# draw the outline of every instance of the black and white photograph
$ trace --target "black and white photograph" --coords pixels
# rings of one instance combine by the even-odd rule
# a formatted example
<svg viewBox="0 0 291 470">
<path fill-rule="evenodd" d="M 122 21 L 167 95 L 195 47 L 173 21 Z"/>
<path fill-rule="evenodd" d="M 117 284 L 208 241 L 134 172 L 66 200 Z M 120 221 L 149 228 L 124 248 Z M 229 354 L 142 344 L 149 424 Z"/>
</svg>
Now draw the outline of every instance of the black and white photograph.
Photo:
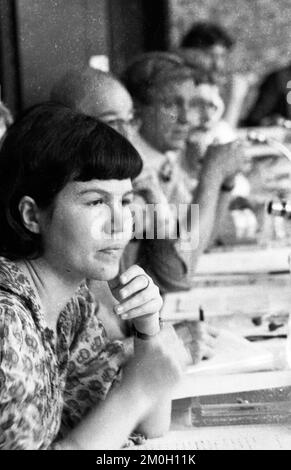
<svg viewBox="0 0 291 470">
<path fill-rule="evenodd" d="M 0 0 L 0 450 L 90 451 L 92 465 L 206 465 L 207 451 L 291 451 L 291 0 Z M 215 463 L 224 463 L 232 453 L 223 452 Z"/>
</svg>

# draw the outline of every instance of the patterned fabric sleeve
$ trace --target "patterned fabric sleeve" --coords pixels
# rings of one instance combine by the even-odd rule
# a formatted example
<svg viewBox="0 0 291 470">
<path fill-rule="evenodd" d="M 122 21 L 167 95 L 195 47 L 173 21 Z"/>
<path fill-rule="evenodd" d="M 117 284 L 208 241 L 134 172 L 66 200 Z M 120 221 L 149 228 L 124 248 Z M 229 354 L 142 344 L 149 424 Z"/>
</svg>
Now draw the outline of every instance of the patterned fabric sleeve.
<svg viewBox="0 0 291 470">
<path fill-rule="evenodd" d="M 52 421 L 48 421 L 50 429 L 48 432 L 41 418 L 43 410 L 49 397 L 45 397 L 40 393 L 41 386 L 37 379 L 36 369 L 40 365 L 38 345 L 34 332 L 30 330 L 29 319 L 24 306 L 13 295 L 0 293 L 0 449 L 37 449 L 48 446 L 56 434 L 59 424 L 58 418 L 52 416 Z"/>
<path fill-rule="evenodd" d="M 113 384 L 120 379 L 121 367 L 125 360 L 125 350 L 122 342 L 118 341 L 110 342 L 107 337 L 102 323 L 97 317 L 98 309 L 89 291 L 79 294 L 76 302 L 72 303 L 71 308 L 75 310 L 74 315 L 80 319 L 76 327 L 77 329 L 75 333 L 76 339 L 72 343 L 70 351 L 70 360 L 68 366 L 68 371 L 64 396 L 64 405 L 61 430 L 59 437 L 64 437 L 69 430 L 73 428 L 92 407 L 96 406 L 100 400 L 104 400 Z"/>
</svg>

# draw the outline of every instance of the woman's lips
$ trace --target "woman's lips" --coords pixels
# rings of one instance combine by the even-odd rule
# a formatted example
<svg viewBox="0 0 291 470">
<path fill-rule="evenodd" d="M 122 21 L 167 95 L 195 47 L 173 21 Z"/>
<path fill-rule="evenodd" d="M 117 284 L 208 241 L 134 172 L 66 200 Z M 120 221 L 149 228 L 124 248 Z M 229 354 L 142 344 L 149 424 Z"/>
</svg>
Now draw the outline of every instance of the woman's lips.
<svg viewBox="0 0 291 470">
<path fill-rule="evenodd" d="M 98 250 L 98 253 L 104 254 L 106 256 L 119 256 L 122 252 L 124 248 L 125 247 L 120 247 L 118 248 L 108 248 L 100 250 Z"/>
</svg>

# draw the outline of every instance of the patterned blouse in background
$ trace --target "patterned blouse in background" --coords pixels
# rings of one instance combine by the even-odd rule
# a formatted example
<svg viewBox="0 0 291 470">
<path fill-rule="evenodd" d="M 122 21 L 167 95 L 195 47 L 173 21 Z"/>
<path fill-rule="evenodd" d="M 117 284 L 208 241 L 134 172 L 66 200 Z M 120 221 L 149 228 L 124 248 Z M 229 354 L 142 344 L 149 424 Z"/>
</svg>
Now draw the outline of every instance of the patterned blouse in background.
<svg viewBox="0 0 291 470">
<path fill-rule="evenodd" d="M 43 314 L 31 285 L 18 266 L 5 258 L 0 258 L 0 449 L 46 449 L 52 446 L 57 437 L 64 436 L 86 413 L 92 406 L 105 398 L 113 383 L 120 378 L 120 368 L 125 359 L 125 351 L 121 342 L 108 340 L 103 326 L 97 315 L 97 308 L 87 287 L 83 284 L 59 316 L 56 335 L 45 324 Z"/>
</svg>

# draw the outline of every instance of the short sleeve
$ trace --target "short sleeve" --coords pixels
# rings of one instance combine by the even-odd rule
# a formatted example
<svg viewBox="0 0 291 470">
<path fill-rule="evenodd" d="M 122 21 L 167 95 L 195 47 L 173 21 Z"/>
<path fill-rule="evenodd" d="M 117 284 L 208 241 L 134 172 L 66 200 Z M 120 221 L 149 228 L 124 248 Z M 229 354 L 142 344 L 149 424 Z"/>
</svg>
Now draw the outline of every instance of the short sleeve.
<svg viewBox="0 0 291 470">
<path fill-rule="evenodd" d="M 279 79 L 280 75 L 276 72 L 274 72 L 265 77 L 259 88 L 258 95 L 254 104 L 249 112 L 248 116 L 245 120 L 244 124 L 248 126 L 256 126 L 260 125 L 262 120 L 267 117 L 272 117 L 277 113 L 280 106 L 280 102 L 285 102 L 282 100 L 286 99 L 284 95 L 285 90 L 281 90 L 282 87 Z"/>
</svg>

